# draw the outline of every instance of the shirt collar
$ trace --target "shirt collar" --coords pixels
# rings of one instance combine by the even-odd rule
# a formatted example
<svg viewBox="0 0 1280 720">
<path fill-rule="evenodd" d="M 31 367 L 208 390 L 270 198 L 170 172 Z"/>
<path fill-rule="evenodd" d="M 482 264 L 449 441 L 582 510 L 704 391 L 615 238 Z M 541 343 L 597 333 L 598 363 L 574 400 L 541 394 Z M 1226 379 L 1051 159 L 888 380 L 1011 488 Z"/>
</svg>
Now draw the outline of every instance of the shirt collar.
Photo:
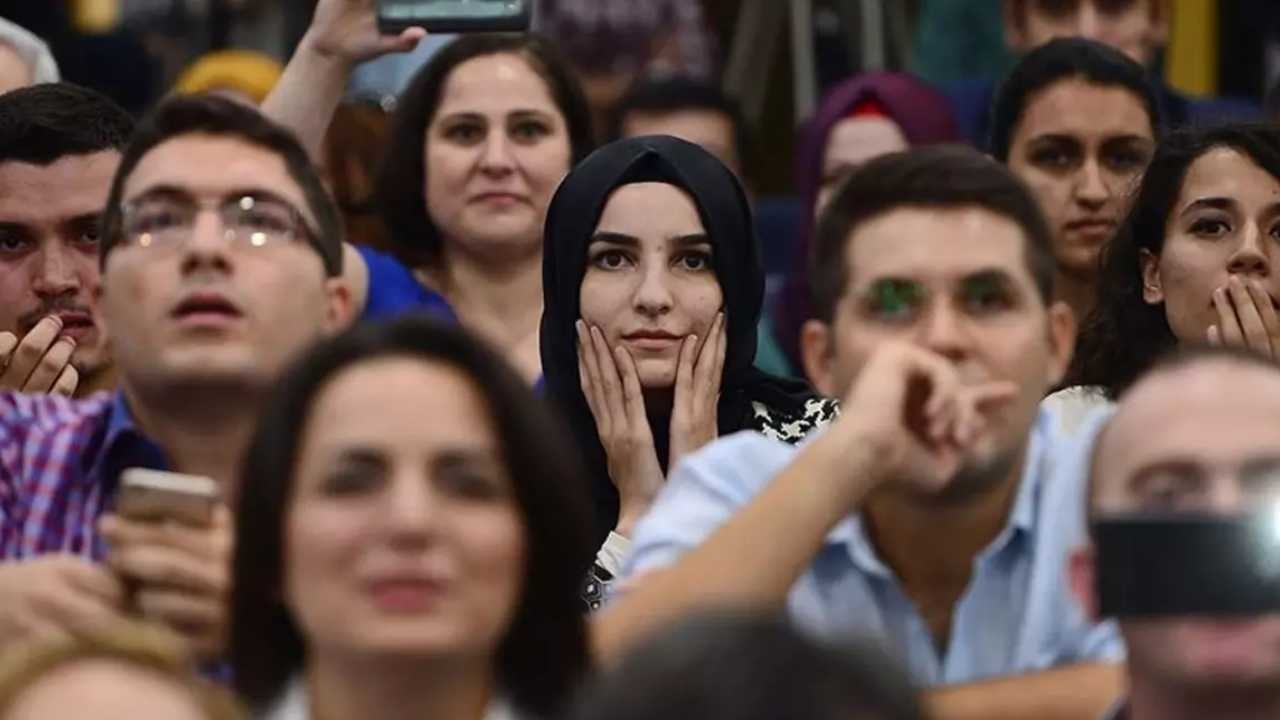
<svg viewBox="0 0 1280 720">
<path fill-rule="evenodd" d="M 101 476 L 110 484 L 114 484 L 120 472 L 130 467 L 141 467 L 160 470 L 167 469 L 169 463 L 162 449 L 138 428 L 123 392 L 117 389 L 111 400 L 103 440 L 95 454 L 91 456 L 89 469 L 91 473 Z"/>
<path fill-rule="evenodd" d="M 1051 413 L 1041 410 L 1036 416 L 1029 433 L 1024 458 L 1023 472 L 1006 527 L 983 552 L 982 557 L 1000 552 L 1019 536 L 1033 533 L 1037 517 L 1037 502 L 1042 485 L 1049 472 L 1045 435 L 1053 429 L 1055 420 Z M 888 567 L 880 560 L 865 532 L 860 514 L 854 514 L 840 521 L 827 536 L 826 545 L 845 546 L 855 565 L 867 573 L 887 577 L 892 574 Z"/>
</svg>

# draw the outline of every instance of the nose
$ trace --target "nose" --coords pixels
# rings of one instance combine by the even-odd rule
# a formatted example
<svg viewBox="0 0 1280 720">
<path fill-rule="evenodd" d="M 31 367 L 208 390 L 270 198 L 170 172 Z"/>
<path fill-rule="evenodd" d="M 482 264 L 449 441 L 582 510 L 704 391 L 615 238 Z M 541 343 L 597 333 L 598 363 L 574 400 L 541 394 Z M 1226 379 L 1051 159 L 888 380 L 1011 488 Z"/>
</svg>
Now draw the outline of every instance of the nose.
<svg viewBox="0 0 1280 720">
<path fill-rule="evenodd" d="M 634 305 L 637 312 L 646 317 L 653 319 L 669 313 L 673 305 L 673 297 L 669 283 L 669 276 L 659 267 L 642 268 L 642 274 L 634 296 Z"/>
<path fill-rule="evenodd" d="M 940 301 L 932 304 L 920 327 L 919 344 L 930 351 L 954 361 L 961 361 L 968 355 L 969 343 L 963 320 L 950 302 Z"/>
<path fill-rule="evenodd" d="M 52 298 L 75 294 L 80 289 L 80 278 L 76 271 L 76 260 L 70 255 L 74 251 L 58 243 L 48 243 L 42 252 L 32 282 L 32 291 L 41 298 Z"/>
<path fill-rule="evenodd" d="M 386 507 L 383 514 L 383 526 L 392 544 L 402 548 L 414 548 L 427 545 L 433 533 L 435 516 L 438 504 L 431 489 L 431 481 L 419 469 L 397 470 L 386 498 Z"/>
<path fill-rule="evenodd" d="M 514 161 L 511 151 L 511 146 L 504 129 L 496 126 L 488 135 L 480 159 L 480 170 L 489 175 L 501 176 L 510 173 L 514 168 Z"/>
<path fill-rule="evenodd" d="M 1243 230 L 1239 244 L 1229 259 L 1227 270 L 1231 274 L 1265 277 L 1269 275 L 1269 260 L 1268 251 L 1264 244 L 1261 231 L 1256 223 L 1249 223 Z"/>
<path fill-rule="evenodd" d="M 1100 166 L 1096 159 L 1090 159 L 1084 163 L 1076 179 L 1075 192 L 1076 201 L 1092 210 L 1100 209 L 1111 196 L 1111 190 L 1107 184 Z"/>
<path fill-rule="evenodd" d="M 182 246 L 182 272 L 186 274 L 212 269 L 225 273 L 231 270 L 231 260 L 229 255 L 230 245 L 227 236 L 227 231 L 217 213 L 200 212 L 195 219 L 190 235 Z"/>
</svg>

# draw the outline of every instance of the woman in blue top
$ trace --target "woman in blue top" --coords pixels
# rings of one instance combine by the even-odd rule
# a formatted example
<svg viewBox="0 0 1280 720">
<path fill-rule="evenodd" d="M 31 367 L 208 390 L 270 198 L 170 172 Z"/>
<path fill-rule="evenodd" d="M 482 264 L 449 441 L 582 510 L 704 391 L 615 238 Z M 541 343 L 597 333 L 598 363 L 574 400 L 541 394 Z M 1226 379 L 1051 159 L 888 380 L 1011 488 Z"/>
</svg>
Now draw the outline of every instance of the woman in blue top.
<svg viewBox="0 0 1280 720">
<path fill-rule="evenodd" d="M 349 248 L 343 261 L 362 320 L 422 309 L 454 320 L 498 348 L 530 383 L 541 375 L 538 334 L 542 307 L 541 265 L 543 220 L 553 191 L 575 162 L 589 153 L 592 135 L 586 103 L 571 71 L 550 44 L 536 36 L 476 35 L 462 37 L 438 51 L 420 71 L 400 99 L 377 193 L 395 248 L 394 257 L 364 248 Z M 387 51 L 409 50 L 422 34 L 411 30 L 396 39 L 377 35 L 372 2 L 323 2 L 319 4 L 314 20 L 277 89 L 264 105 L 264 112 L 294 129 L 308 146 L 318 150 L 352 65 Z"/>
</svg>

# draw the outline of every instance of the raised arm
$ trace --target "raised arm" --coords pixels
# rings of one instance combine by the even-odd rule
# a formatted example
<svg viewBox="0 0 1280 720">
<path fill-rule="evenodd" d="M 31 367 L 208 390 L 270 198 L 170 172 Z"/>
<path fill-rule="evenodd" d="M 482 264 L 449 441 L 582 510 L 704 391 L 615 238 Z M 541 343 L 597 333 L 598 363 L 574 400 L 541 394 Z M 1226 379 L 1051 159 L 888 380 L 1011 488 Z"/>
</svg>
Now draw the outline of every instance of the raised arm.
<svg viewBox="0 0 1280 720">
<path fill-rule="evenodd" d="M 375 0 L 319 0 L 312 22 L 287 66 L 279 83 L 262 105 L 263 114 L 295 132 L 313 159 L 318 158 L 333 114 L 342 99 L 352 68 L 365 61 L 390 53 L 412 51 L 427 34 L 422 28 L 411 28 L 396 36 L 383 36 L 377 29 Z"/>
</svg>

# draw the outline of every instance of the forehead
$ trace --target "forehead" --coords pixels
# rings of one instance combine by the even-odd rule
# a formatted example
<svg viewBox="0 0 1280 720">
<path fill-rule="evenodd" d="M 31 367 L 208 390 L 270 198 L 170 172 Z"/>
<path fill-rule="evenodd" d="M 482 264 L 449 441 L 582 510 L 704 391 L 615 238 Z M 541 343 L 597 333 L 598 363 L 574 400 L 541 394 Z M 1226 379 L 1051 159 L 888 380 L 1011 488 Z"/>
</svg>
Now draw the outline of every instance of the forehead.
<svg viewBox="0 0 1280 720">
<path fill-rule="evenodd" d="M 733 128 L 731 118 L 724 113 L 710 108 L 687 108 L 664 112 L 634 111 L 627 115 L 625 125 L 625 135 L 630 136 L 657 134 L 669 135 L 693 142 L 704 142 L 712 138 L 726 143 L 732 142 Z"/>
<path fill-rule="evenodd" d="M 546 112 L 559 112 L 547 84 L 523 56 L 513 53 L 502 53 L 474 58 L 460 64 L 451 71 L 445 83 L 436 115 L 441 116 L 452 113 L 468 113 L 472 112 L 502 114 L 516 110 L 538 110 Z"/>
<path fill-rule="evenodd" d="M 906 149 L 910 146 L 900 127 L 891 119 L 884 117 L 860 117 L 841 120 L 834 126 L 829 134 L 824 152 L 824 162 L 829 165 L 841 163 L 855 165 L 884 154 Z"/>
<path fill-rule="evenodd" d="M 873 218 L 855 229 L 845 252 L 851 264 L 851 278 L 854 284 L 888 276 L 924 280 L 948 280 L 991 269 L 1003 270 L 1016 280 L 1029 286 L 1034 284 L 1024 261 L 1025 237 L 1020 227 L 1012 220 L 981 207 L 940 208 L 911 206 L 898 208 Z"/>
<path fill-rule="evenodd" d="M 1056 19 L 1074 14 L 1091 4 L 1095 9 L 1107 11 L 1099 13 L 1101 22 L 1121 14 L 1126 17 L 1132 15 L 1134 11 L 1142 11 L 1145 15 L 1149 9 L 1149 0 L 1029 0 L 1021 4 L 1026 12 L 1040 17 Z"/>
<path fill-rule="evenodd" d="M 1098 467 L 1103 482 L 1122 482 L 1135 469 L 1163 459 L 1197 457 L 1209 463 L 1234 463 L 1262 454 L 1276 454 L 1280 446 L 1280 373 L 1250 366 L 1240 362 L 1220 360 L 1161 373 L 1136 386 L 1122 401 L 1106 433 L 1106 439 L 1099 450 Z"/>
<path fill-rule="evenodd" d="M 694 200 L 685 190 L 670 184 L 658 182 L 644 182 L 624 185 L 615 190 L 606 202 L 597 226 L 597 232 L 614 232 L 639 237 L 654 237 L 663 238 L 698 233 L 705 231 Z"/>
<path fill-rule="evenodd" d="M 122 199 L 128 201 L 158 186 L 170 186 L 180 188 L 198 196 L 219 197 L 228 193 L 251 190 L 269 191 L 293 203 L 299 210 L 310 215 L 303 190 L 290 174 L 284 159 L 272 151 L 235 137 L 195 134 L 173 138 L 155 147 L 142 158 L 126 182 Z"/>
<path fill-rule="evenodd" d="M 1273 203 L 1280 195 L 1280 181 L 1258 165 L 1248 156 L 1232 148 L 1222 147 L 1212 149 L 1197 159 L 1189 166 L 1179 197 L 1179 208 L 1204 197 L 1224 197 L 1243 202 Z"/>
<path fill-rule="evenodd" d="M 112 180 L 120 160 L 120 154 L 114 150 L 64 157 L 47 166 L 16 162 L 0 163 L 0 222 L 37 226 L 101 212 L 107 202 Z"/>
<path fill-rule="evenodd" d="M 409 357 L 389 357 L 365 361 L 340 372 L 322 388 L 312 413 L 310 434 L 314 440 L 377 446 L 408 444 L 420 449 L 459 444 L 490 444 L 496 442 L 487 405 L 475 383 L 462 371 L 442 363 Z"/>
<path fill-rule="evenodd" d="M 1079 78 L 1065 78 L 1029 95 L 1015 130 L 1013 142 L 1025 141 L 1047 135 L 1060 135 L 1086 139 L 1096 138 L 1101 139 L 1129 136 L 1153 139 L 1152 123 L 1143 101 L 1129 89 L 1119 86 L 1094 84 Z"/>
</svg>

